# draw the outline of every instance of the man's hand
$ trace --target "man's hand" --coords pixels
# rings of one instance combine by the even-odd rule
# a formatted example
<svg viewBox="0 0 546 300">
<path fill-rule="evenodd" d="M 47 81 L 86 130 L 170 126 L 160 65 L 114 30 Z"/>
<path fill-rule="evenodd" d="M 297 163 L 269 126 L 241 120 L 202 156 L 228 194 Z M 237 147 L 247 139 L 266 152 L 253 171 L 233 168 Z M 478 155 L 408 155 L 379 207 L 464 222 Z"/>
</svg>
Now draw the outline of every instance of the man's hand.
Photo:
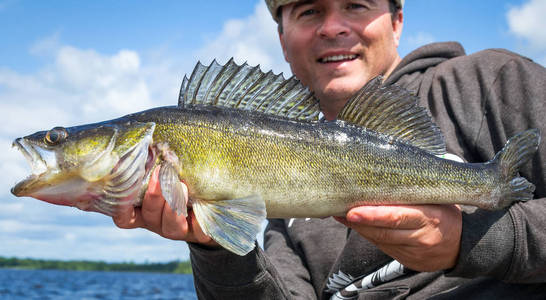
<svg viewBox="0 0 546 300">
<path fill-rule="evenodd" d="M 416 205 L 414 206 L 364 206 L 356 207 L 348 211 L 346 218 L 336 217 L 338 221 L 358 232 L 362 236 L 375 244 L 385 253 L 397 260 L 406 267 L 418 271 L 437 271 L 454 267 L 458 258 L 462 228 L 462 215 L 460 209 L 454 205 Z"/>
<path fill-rule="evenodd" d="M 210 237 L 203 233 L 198 223 L 192 210 L 189 209 L 187 218 L 174 212 L 162 196 L 158 179 L 159 168 L 156 168 L 150 179 L 149 185 L 143 200 L 142 207 L 132 207 L 117 216 L 113 217 L 113 221 L 118 227 L 127 229 L 141 227 L 156 233 L 163 237 L 170 239 L 198 243 L 209 246 L 218 247 L 217 243 L 213 241 Z M 188 194 L 186 186 L 184 184 L 184 195 L 187 201 Z"/>
</svg>

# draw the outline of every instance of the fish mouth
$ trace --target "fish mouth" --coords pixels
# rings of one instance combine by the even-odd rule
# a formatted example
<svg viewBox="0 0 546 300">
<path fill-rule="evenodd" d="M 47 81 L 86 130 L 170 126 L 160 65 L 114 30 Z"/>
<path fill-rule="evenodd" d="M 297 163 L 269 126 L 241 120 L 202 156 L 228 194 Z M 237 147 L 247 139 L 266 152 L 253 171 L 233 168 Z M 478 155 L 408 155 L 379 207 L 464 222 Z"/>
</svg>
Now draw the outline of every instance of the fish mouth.
<svg viewBox="0 0 546 300">
<path fill-rule="evenodd" d="M 48 168 L 47 162 L 44 159 L 40 153 L 40 151 L 33 145 L 23 138 L 18 138 L 13 142 L 12 147 L 17 148 L 23 155 L 27 161 L 31 168 L 31 174 L 27 177 L 19 182 L 11 189 L 11 193 L 17 196 L 22 196 L 26 195 L 25 190 L 27 190 L 27 187 L 31 185 L 39 179 L 41 175 L 47 172 Z"/>
</svg>

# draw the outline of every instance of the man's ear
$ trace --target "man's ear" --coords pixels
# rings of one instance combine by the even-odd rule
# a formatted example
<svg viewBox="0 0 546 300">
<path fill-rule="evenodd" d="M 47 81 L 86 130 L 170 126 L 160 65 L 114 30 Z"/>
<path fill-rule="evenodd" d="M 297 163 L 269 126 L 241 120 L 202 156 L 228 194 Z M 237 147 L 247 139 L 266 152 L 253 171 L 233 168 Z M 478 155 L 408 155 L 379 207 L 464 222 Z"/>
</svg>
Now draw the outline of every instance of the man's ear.
<svg viewBox="0 0 546 300">
<path fill-rule="evenodd" d="M 280 42 L 284 57 L 286 62 L 290 63 L 290 61 L 288 59 L 287 50 L 285 44 L 284 38 L 284 34 L 279 31 L 278 32 L 279 40 Z M 282 21 L 281 19 L 280 21 Z"/>
<path fill-rule="evenodd" d="M 396 14 L 392 19 L 393 35 L 393 39 L 396 47 L 400 46 L 399 45 L 403 27 L 403 14 L 402 10 L 398 10 Z"/>
</svg>

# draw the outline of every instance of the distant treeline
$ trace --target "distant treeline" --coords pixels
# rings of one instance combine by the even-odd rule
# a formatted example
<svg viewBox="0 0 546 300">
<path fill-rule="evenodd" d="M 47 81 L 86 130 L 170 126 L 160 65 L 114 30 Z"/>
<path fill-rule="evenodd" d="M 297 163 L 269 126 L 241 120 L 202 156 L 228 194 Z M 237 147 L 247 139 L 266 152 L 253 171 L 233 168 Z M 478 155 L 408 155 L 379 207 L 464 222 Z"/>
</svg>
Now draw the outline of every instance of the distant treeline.
<svg viewBox="0 0 546 300">
<path fill-rule="evenodd" d="M 30 259 L 8 258 L 0 257 L 0 268 L 11 268 L 34 269 L 53 269 L 66 270 L 89 271 L 116 271 L 139 272 L 151 272 L 174 273 L 188 274 L 192 273 L 190 261 L 175 261 L 164 263 L 147 263 L 139 264 L 130 262 L 128 263 L 109 263 L 97 261 L 68 261 L 52 260 Z"/>
</svg>

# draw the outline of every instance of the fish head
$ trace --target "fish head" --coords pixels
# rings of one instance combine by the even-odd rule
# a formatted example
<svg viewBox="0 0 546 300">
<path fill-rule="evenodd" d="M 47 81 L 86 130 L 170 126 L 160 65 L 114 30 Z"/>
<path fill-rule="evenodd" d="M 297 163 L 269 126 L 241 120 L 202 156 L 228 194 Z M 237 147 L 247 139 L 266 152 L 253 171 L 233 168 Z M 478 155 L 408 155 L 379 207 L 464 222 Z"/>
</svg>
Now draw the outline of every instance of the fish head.
<svg viewBox="0 0 546 300">
<path fill-rule="evenodd" d="M 97 211 L 112 215 L 111 207 L 104 206 L 104 202 L 113 203 L 120 200 L 127 200 L 134 196 L 140 182 L 145 175 L 146 167 L 150 160 L 149 147 L 152 141 L 155 123 L 151 122 L 140 122 L 128 120 L 113 121 L 66 128 L 62 127 L 56 127 L 50 130 L 37 132 L 28 136 L 16 139 L 12 144 L 24 155 L 31 167 L 31 175 L 16 184 L 11 191 L 15 196 L 28 196 L 54 204 L 72 206 L 85 210 Z M 127 189 L 119 189 L 124 185 Z"/>
</svg>

